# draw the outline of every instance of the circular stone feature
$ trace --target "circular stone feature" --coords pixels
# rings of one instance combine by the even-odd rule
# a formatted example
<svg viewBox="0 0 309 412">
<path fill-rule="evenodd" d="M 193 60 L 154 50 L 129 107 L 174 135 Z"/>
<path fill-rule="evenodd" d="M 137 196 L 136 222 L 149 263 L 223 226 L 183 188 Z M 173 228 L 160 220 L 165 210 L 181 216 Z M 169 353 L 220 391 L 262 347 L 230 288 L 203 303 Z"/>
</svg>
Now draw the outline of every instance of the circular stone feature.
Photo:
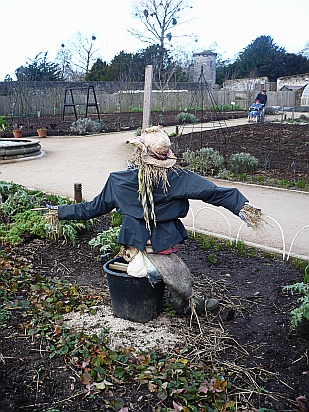
<svg viewBox="0 0 309 412">
<path fill-rule="evenodd" d="M 0 138 L 0 162 L 3 161 L 33 157 L 37 157 L 42 155 L 40 141 L 37 139 L 25 139 L 21 138 L 19 139 L 13 138 L 15 139 L 9 138 Z"/>
</svg>

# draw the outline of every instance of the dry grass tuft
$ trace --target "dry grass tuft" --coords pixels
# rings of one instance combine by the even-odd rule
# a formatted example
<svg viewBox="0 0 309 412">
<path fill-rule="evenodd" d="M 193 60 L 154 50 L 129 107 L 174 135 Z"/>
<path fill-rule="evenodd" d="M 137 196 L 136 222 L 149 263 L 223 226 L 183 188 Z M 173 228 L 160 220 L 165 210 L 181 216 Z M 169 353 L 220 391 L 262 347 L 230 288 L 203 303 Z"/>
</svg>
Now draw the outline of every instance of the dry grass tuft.
<svg viewBox="0 0 309 412">
<path fill-rule="evenodd" d="M 59 228 L 58 211 L 56 210 L 48 210 L 48 212 L 42 216 L 45 222 L 49 229 L 50 236 L 56 239 L 58 237 L 59 233 Z"/>
<path fill-rule="evenodd" d="M 245 204 L 240 211 L 247 222 L 250 226 L 251 227 L 256 231 L 261 230 L 264 225 L 265 221 L 265 216 L 260 209 L 257 208 L 252 205 L 248 204 Z"/>
</svg>

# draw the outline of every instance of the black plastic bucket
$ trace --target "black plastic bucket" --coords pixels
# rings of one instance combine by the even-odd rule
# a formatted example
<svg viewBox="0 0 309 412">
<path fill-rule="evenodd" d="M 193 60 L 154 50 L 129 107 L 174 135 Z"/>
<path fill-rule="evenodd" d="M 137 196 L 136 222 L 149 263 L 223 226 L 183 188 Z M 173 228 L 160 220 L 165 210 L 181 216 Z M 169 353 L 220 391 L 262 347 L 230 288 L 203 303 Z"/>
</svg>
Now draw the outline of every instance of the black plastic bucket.
<svg viewBox="0 0 309 412">
<path fill-rule="evenodd" d="M 139 278 L 128 275 L 127 273 L 109 269 L 109 264 L 117 262 L 126 263 L 122 256 L 109 261 L 104 264 L 103 269 L 107 276 L 107 278 L 113 312 L 117 317 L 136 322 L 144 323 L 150 321 L 161 313 L 162 307 L 165 285 L 162 280 L 152 285 L 147 277 Z"/>
</svg>

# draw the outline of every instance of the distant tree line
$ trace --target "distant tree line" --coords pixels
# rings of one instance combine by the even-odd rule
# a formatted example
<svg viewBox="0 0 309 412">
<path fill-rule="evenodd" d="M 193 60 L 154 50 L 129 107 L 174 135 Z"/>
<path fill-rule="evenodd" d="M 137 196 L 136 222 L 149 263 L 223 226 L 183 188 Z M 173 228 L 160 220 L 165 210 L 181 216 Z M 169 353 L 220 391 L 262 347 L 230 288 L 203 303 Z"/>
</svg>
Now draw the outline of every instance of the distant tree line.
<svg viewBox="0 0 309 412">
<path fill-rule="evenodd" d="M 276 45 L 271 37 L 263 35 L 257 38 L 251 43 L 241 52 L 233 63 L 218 61 L 217 68 L 217 83 L 221 84 L 226 80 L 237 78 L 267 77 L 270 82 L 275 82 L 280 77 L 309 73 L 309 60 L 305 55 L 305 49 L 302 54 L 287 53 L 285 49 Z"/>
<path fill-rule="evenodd" d="M 134 53 L 127 53 L 123 51 L 121 52 L 113 58 L 110 64 L 104 62 L 99 58 L 92 67 L 89 73 L 85 78 L 86 81 L 144 81 L 144 75 L 146 65 L 153 65 L 154 81 L 165 82 L 171 80 L 179 82 L 188 82 L 188 71 L 173 59 L 173 58 L 168 50 L 157 45 L 153 45 Z"/>
<path fill-rule="evenodd" d="M 62 80 L 95 81 L 120 81 L 125 82 L 144 81 L 145 66 L 151 64 L 154 68 L 154 80 L 165 84 L 169 82 L 189 82 L 190 61 L 185 63 L 176 61 L 170 50 L 160 45 L 151 45 L 134 53 L 119 52 L 109 63 L 98 57 L 95 61 L 92 55 L 94 35 L 86 48 L 84 44 L 79 50 L 84 50 L 84 55 L 80 52 L 78 70 L 72 70 L 72 52 L 61 53 L 62 59 L 52 62 L 48 60 L 48 52 L 40 53 L 26 65 L 16 69 L 15 73 L 18 81 L 57 81 Z M 309 65 L 308 50 L 304 49 L 301 54 L 287 53 L 285 49 L 276 45 L 271 37 L 263 35 L 254 40 L 239 54 L 234 62 L 224 61 L 218 56 L 216 71 L 216 83 L 222 85 L 224 81 L 237 78 L 267 77 L 271 82 L 275 82 L 278 77 L 309 73 Z"/>
</svg>

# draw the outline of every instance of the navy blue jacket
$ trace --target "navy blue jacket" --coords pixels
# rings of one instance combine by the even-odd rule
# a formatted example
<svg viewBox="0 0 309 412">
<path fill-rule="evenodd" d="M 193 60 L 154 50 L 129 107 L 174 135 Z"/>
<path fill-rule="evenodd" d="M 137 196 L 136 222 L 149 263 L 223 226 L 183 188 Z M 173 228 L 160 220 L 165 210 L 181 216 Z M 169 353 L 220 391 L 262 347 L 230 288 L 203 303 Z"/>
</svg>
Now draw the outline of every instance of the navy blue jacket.
<svg viewBox="0 0 309 412">
<path fill-rule="evenodd" d="M 237 215 L 247 199 L 235 188 L 226 188 L 217 186 L 203 177 L 194 173 L 180 169 L 168 170 L 168 194 L 164 193 L 162 185 L 153 188 L 153 193 L 156 218 L 156 226 L 150 220 L 151 234 L 146 228 L 142 206 L 138 196 L 138 170 L 129 170 L 111 173 L 100 194 L 91 201 L 58 207 L 58 216 L 60 220 L 85 220 L 109 213 L 114 209 L 123 215 L 122 227 L 118 239 L 120 244 L 133 246 L 143 251 L 147 241 L 150 238 L 154 252 L 165 250 L 188 238 L 188 234 L 180 219 L 185 217 L 189 210 L 189 199 L 198 199 L 215 206 L 222 206 Z"/>
<path fill-rule="evenodd" d="M 267 94 L 264 94 L 260 92 L 260 94 L 259 92 L 255 99 L 256 100 L 258 99 L 260 103 L 264 106 L 266 105 L 267 101 Z"/>
</svg>

